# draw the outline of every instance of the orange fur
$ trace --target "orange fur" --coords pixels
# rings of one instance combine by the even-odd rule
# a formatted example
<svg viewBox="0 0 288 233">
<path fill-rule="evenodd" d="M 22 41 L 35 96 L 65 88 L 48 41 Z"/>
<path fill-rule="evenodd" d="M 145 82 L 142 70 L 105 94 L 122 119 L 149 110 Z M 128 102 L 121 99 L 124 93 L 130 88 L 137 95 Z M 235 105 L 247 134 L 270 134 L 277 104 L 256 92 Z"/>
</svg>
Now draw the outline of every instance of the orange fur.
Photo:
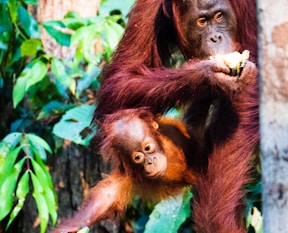
<svg viewBox="0 0 288 233">
<path fill-rule="evenodd" d="M 245 195 L 244 184 L 250 182 L 251 156 L 259 139 L 258 110 L 258 89 L 257 70 L 254 64 L 250 63 L 246 66 L 239 80 L 240 84 L 239 90 L 231 97 L 233 101 L 232 104 L 237 111 L 238 122 L 237 127 L 233 133 L 222 143 L 218 145 L 214 144 L 208 163 L 207 173 L 200 175 L 196 186 L 198 194 L 194 197 L 194 208 L 193 215 L 195 223 L 195 229 L 197 233 L 245 233 L 247 231 L 242 223 L 243 214 L 238 211 L 243 204 L 242 200 Z M 229 118 L 226 121 L 228 125 L 231 119 Z"/>
<path fill-rule="evenodd" d="M 103 219 L 108 218 L 113 218 L 121 216 L 125 210 L 129 201 L 132 196 L 139 195 L 144 200 L 148 200 L 159 201 L 170 196 L 175 196 L 182 192 L 185 187 L 196 183 L 196 177 L 194 172 L 188 165 L 187 160 L 191 155 L 188 151 L 184 151 L 185 147 L 180 147 L 177 143 L 177 139 L 190 145 L 190 138 L 187 131 L 182 123 L 176 120 L 160 118 L 156 118 L 149 111 L 142 109 L 130 109 L 128 110 L 122 110 L 108 116 L 102 126 L 103 130 L 101 133 L 103 140 L 100 151 L 106 161 L 111 161 L 113 166 L 112 172 L 103 180 L 90 190 L 80 209 L 73 218 L 65 220 L 58 225 L 51 233 L 71 232 L 75 232 L 86 226 L 91 226 Z M 164 155 L 167 161 L 167 164 L 164 171 L 151 177 L 146 175 L 143 167 L 133 162 L 131 155 L 134 150 L 140 152 L 139 146 L 148 141 L 146 140 L 159 144 L 155 146 L 155 157 Z M 162 159 L 156 167 L 161 165 Z"/>
</svg>

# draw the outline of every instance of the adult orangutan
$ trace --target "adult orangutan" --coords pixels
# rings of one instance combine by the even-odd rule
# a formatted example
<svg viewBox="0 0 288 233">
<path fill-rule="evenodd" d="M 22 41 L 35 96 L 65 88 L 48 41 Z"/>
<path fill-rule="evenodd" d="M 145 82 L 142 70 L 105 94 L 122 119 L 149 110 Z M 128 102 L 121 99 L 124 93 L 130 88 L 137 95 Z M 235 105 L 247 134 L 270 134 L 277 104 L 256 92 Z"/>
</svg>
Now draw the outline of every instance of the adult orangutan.
<svg viewBox="0 0 288 233">
<path fill-rule="evenodd" d="M 246 232 L 240 221 L 239 205 L 245 193 L 242 186 L 249 180 L 250 158 L 259 138 L 258 127 L 258 100 L 257 69 L 254 64 L 257 60 L 257 34 L 256 1 L 246 0 L 137 0 L 131 12 L 129 22 L 111 63 L 103 70 L 103 82 L 98 94 L 97 107 L 94 116 L 100 122 L 104 120 L 106 114 L 113 113 L 120 109 L 146 107 L 153 113 L 163 113 L 173 107 L 185 107 L 184 120 L 187 125 L 190 136 L 196 140 L 200 150 L 189 159 L 193 169 L 198 172 L 196 187 L 197 192 L 194 198 L 193 207 L 193 215 L 196 233 L 241 233 Z M 250 51 L 250 58 L 239 77 L 231 75 L 229 67 L 223 63 L 209 59 L 219 54 L 225 54 L 236 51 L 241 52 L 246 49 Z M 180 68 L 169 68 L 172 54 L 177 50 L 181 52 L 186 61 Z M 94 218 L 92 212 L 85 215 L 86 222 Z M 121 187 L 114 190 L 121 192 Z"/>
<path fill-rule="evenodd" d="M 239 207 L 242 198 L 245 193 L 242 186 L 248 179 L 250 157 L 259 138 L 258 121 L 258 96 L 257 67 L 250 62 L 257 62 L 257 31 L 256 0 L 137 0 L 135 5 L 130 14 L 129 21 L 122 39 L 115 53 L 112 61 L 103 72 L 103 83 L 98 94 L 97 108 L 95 112 L 95 119 L 101 120 L 105 114 L 114 112 L 122 108 L 148 107 L 152 113 L 163 113 L 173 107 L 185 106 L 184 118 L 191 134 L 202 146 L 202 153 L 197 154 L 197 159 L 194 165 L 199 172 L 200 176 L 196 185 L 197 193 L 194 199 L 194 208 L 193 213 L 196 233 L 234 233 L 246 232 L 239 219 Z M 244 68 L 240 78 L 229 75 L 230 71 L 227 66 L 209 58 L 218 54 L 224 54 L 236 51 L 241 52 L 246 49 L 250 51 L 250 60 Z M 179 50 L 187 61 L 181 67 L 173 69 L 169 67 L 172 52 Z"/>
</svg>

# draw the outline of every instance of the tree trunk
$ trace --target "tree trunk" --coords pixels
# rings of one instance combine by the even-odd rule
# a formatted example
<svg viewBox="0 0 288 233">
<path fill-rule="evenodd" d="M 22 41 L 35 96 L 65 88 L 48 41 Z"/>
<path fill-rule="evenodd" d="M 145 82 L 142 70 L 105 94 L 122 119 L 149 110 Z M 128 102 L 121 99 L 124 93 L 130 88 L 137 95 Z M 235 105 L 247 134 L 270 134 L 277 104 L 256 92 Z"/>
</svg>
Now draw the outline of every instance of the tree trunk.
<svg viewBox="0 0 288 233">
<path fill-rule="evenodd" d="M 260 82 L 261 94 L 260 101 L 261 103 L 260 114 L 262 162 L 263 196 L 264 233 L 288 232 L 288 223 L 287 219 L 288 213 L 288 116 L 287 112 L 288 108 L 288 22 L 287 14 L 288 10 L 288 2 L 284 0 L 273 1 L 269 0 L 264 1 L 258 0 L 259 13 L 260 45 L 260 52 L 259 56 L 260 66 Z"/>
</svg>

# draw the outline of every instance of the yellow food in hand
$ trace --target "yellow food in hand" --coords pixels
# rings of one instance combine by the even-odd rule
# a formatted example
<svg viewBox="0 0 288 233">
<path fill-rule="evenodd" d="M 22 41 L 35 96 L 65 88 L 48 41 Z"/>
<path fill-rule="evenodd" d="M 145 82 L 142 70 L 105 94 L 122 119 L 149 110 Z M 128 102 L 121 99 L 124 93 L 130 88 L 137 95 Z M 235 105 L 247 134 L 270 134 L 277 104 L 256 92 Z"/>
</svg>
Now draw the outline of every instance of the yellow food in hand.
<svg viewBox="0 0 288 233">
<path fill-rule="evenodd" d="M 246 62 L 249 58 L 250 53 L 248 50 L 244 50 L 242 54 L 238 52 L 233 52 L 228 54 L 222 55 L 215 55 L 212 59 L 222 62 L 228 66 L 229 66 L 233 74 L 239 75 L 241 71 L 241 68 L 243 68 Z"/>
</svg>

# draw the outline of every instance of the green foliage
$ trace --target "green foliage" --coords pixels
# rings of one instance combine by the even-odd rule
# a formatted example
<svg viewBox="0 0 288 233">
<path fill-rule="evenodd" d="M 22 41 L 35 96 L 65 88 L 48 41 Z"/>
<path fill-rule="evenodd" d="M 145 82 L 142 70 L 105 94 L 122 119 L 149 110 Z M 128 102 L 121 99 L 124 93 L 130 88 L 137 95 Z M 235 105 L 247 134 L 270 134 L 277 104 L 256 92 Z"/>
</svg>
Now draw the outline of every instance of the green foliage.
<svg viewBox="0 0 288 233">
<path fill-rule="evenodd" d="M 132 4 L 136 1 L 134 0 L 126 0 L 118 1 L 106 0 L 102 0 L 99 12 L 100 10 L 101 15 L 105 16 L 109 16 L 111 14 L 111 10 L 115 11 L 119 11 L 119 12 L 121 15 L 123 20 L 126 22 L 127 18 L 128 17 L 126 17 L 131 9 Z"/>
<path fill-rule="evenodd" d="M 96 131 L 90 127 L 94 107 L 92 93 L 99 88 L 100 84 L 98 79 L 104 63 L 108 61 L 123 32 L 126 20 L 120 12 L 112 13 L 106 8 L 105 14 L 100 14 L 94 17 L 82 18 L 75 12 L 68 12 L 64 19 L 44 22 L 43 26 L 46 30 L 60 45 L 74 47 L 76 50 L 74 58 L 57 58 L 45 52 L 40 35 L 39 25 L 27 10 L 27 4 L 37 4 L 37 0 L 0 0 L 0 12 L 1 16 L 0 27 L 0 109 L 15 108 L 8 116 L 5 112 L 0 122 L 0 135 L 3 139 L 0 144 L 0 220 L 7 219 L 6 229 L 11 225 L 23 207 L 28 193 L 32 193 L 38 210 L 40 222 L 40 232 L 45 232 L 50 217 L 54 225 L 56 223 L 57 215 L 57 200 L 50 174 L 46 167 L 47 153 L 54 154 L 52 150 L 45 140 L 54 140 L 49 136 L 52 132 L 57 136 L 86 146 Z M 113 1 L 105 1 L 109 6 L 113 8 Z M 121 3 L 121 10 L 128 7 Z M 88 228 L 82 231 L 87 232 Z"/>
<path fill-rule="evenodd" d="M 186 190 L 183 194 L 181 194 L 174 198 L 170 198 L 162 201 L 156 205 L 154 209 L 149 218 L 149 220 L 146 225 L 144 233 L 163 233 L 161 232 L 170 233 L 176 233 L 181 225 L 190 215 L 190 200 L 192 196 L 191 192 Z"/>
<path fill-rule="evenodd" d="M 59 122 L 55 125 L 53 129 L 53 133 L 59 137 L 67 139 L 79 144 L 87 146 L 88 145 L 90 140 L 94 135 L 95 129 L 94 132 L 89 128 L 91 121 L 92 116 L 95 109 L 96 108 L 92 105 L 81 105 L 81 106 L 71 109 L 65 113 Z M 67 131 L 66 129 L 72 129 Z"/>
<path fill-rule="evenodd" d="M 246 224 L 248 228 L 250 226 L 253 227 L 255 233 L 263 233 L 263 217 L 261 213 L 258 209 L 257 207 L 252 207 L 249 211 L 248 216 L 247 214 L 247 219 Z"/>
<path fill-rule="evenodd" d="M 29 191 L 29 180 L 32 180 L 33 194 L 39 212 L 41 233 L 45 232 L 48 222 L 50 216 L 54 224 L 56 223 L 57 215 L 57 198 L 53 188 L 53 185 L 51 176 L 43 162 L 47 156 L 46 151 L 52 153 L 50 146 L 40 137 L 33 134 L 18 133 L 17 132 L 8 134 L 1 142 L 0 147 L 1 154 L 0 173 L 0 206 L 1 210 L 0 217 L 0 221 L 4 219 L 10 212 L 10 217 L 7 225 L 7 229 L 16 217 L 24 205 L 25 199 Z M 14 206 L 14 197 L 13 193 L 15 193 L 16 204 Z"/>
<path fill-rule="evenodd" d="M 254 177 L 254 181 L 246 185 L 246 190 L 247 188 L 248 192 L 246 200 L 246 223 L 247 229 L 251 229 L 252 227 L 253 231 L 252 232 L 258 233 L 262 233 L 263 231 L 263 218 L 261 212 L 262 207 L 261 200 L 262 187 L 261 176 L 261 171 L 259 167 L 255 172 Z"/>
<path fill-rule="evenodd" d="M 43 61 L 41 58 L 37 58 L 27 65 L 20 75 L 17 79 L 13 89 L 13 103 L 14 109 L 18 105 L 28 91 L 30 87 L 43 80 L 48 70 L 47 62 Z"/>
</svg>

